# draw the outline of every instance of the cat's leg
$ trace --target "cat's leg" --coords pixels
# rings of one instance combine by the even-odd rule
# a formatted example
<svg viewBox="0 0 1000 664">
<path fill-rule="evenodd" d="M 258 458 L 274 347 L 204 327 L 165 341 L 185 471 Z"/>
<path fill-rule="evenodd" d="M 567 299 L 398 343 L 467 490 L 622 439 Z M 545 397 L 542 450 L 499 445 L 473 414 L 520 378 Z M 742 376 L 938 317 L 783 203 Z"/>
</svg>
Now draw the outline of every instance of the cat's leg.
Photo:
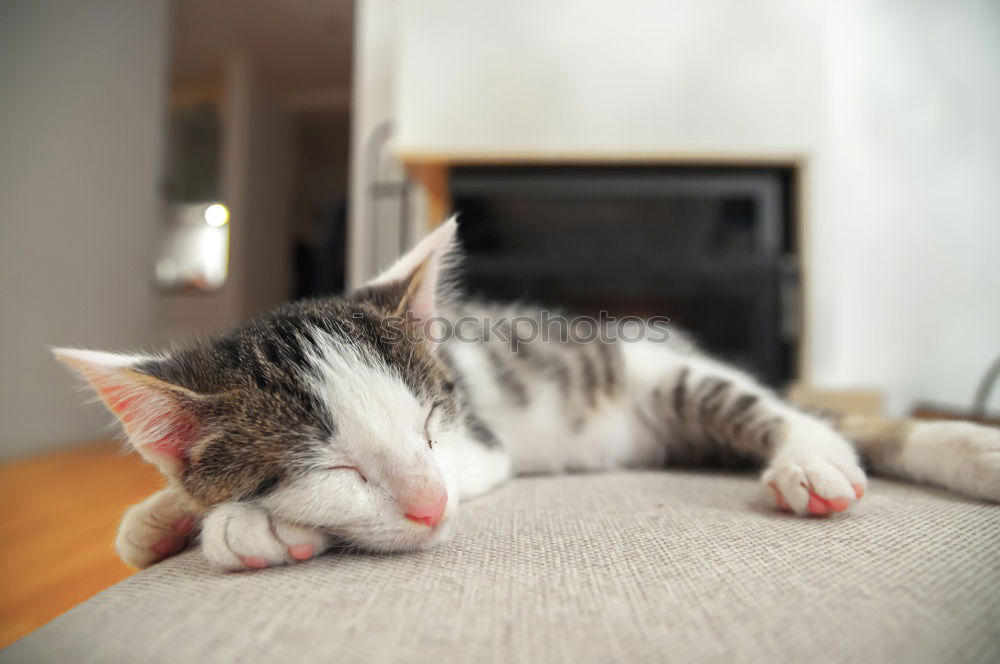
<svg viewBox="0 0 1000 664">
<path fill-rule="evenodd" d="M 897 477 L 935 484 L 972 497 L 1000 502 L 1000 429 L 959 421 L 936 421 L 894 420 L 856 416 L 834 416 L 830 417 L 831 425 L 855 443 L 869 467 L 878 472 Z"/>
<path fill-rule="evenodd" d="M 186 548 L 195 532 L 198 519 L 198 509 L 183 492 L 174 488 L 166 488 L 154 494 L 142 502 L 131 507 L 126 511 L 120 524 L 115 542 L 116 552 L 123 561 L 136 568 L 145 568 Z"/>
<path fill-rule="evenodd" d="M 453 466 L 457 478 L 458 494 L 461 499 L 465 500 L 485 494 L 509 478 L 512 472 L 510 456 L 493 434 L 479 421 L 474 419 L 475 425 L 466 427 L 462 434 L 454 439 L 449 461 Z"/>
<path fill-rule="evenodd" d="M 207 513 L 202 526 L 202 549 L 205 556 L 212 565 L 230 571 L 256 569 L 305 561 L 325 551 L 331 544 L 330 536 L 318 530 L 304 527 L 275 517 L 260 507 L 248 503 L 234 502 L 215 506 Z"/>
<path fill-rule="evenodd" d="M 865 493 L 867 482 L 853 445 L 824 422 L 791 407 L 746 375 L 709 359 L 694 355 L 672 355 L 652 392 L 656 413 L 666 424 L 668 464 L 703 464 L 729 460 L 745 461 L 765 466 L 761 481 L 778 508 L 800 515 L 823 515 L 846 510 Z"/>
</svg>

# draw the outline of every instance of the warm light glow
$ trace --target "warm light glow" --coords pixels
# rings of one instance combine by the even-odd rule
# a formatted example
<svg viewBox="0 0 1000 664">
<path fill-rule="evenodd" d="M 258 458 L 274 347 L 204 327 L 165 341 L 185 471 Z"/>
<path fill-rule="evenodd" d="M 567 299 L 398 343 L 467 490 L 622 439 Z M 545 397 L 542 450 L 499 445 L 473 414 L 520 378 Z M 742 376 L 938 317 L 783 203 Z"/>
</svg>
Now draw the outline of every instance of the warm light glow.
<svg viewBox="0 0 1000 664">
<path fill-rule="evenodd" d="M 229 221 L 229 212 L 226 206 L 218 203 L 207 206 L 204 212 L 204 219 L 207 224 L 212 227 L 217 228 L 224 226 Z"/>
</svg>

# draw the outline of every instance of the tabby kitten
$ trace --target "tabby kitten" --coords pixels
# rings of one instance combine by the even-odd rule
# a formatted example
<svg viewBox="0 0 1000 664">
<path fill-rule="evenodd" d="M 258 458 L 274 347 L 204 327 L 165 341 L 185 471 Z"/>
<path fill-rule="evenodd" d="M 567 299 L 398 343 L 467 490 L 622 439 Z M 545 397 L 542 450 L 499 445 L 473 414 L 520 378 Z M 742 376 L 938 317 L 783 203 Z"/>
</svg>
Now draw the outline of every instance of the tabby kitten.
<svg viewBox="0 0 1000 664">
<path fill-rule="evenodd" d="M 965 423 L 882 421 L 853 417 L 822 420 L 791 407 L 744 374 L 704 356 L 681 336 L 629 342 L 606 339 L 589 342 L 535 339 L 535 315 L 460 302 L 446 286 L 450 263 L 457 257 L 455 221 L 451 219 L 366 287 L 342 298 L 292 303 L 206 343 L 160 355 L 123 355 L 72 349 L 55 350 L 56 356 L 84 376 L 121 423 L 131 444 L 167 476 L 168 487 L 126 511 L 115 545 L 121 558 L 143 568 L 183 548 L 197 531 L 207 560 L 227 571 L 306 561 L 334 544 L 378 551 L 416 550 L 435 544 L 450 532 L 460 501 L 484 493 L 512 475 L 687 465 L 750 464 L 763 466 L 762 484 L 777 508 L 802 516 L 846 511 L 867 489 L 859 452 L 874 471 L 936 484 L 985 500 L 1000 501 L 1000 430 Z M 442 329 L 463 321 L 505 333 L 473 341 L 442 337 Z"/>
</svg>

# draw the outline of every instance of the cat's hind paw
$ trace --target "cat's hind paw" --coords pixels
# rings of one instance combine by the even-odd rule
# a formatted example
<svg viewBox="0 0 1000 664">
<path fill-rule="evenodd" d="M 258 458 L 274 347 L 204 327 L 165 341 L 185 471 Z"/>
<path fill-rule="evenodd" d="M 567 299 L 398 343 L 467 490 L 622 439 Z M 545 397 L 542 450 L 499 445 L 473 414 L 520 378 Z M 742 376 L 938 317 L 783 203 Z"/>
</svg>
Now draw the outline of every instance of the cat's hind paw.
<svg viewBox="0 0 1000 664">
<path fill-rule="evenodd" d="M 216 507 L 206 516 L 202 529 L 202 550 L 208 561 L 216 567 L 230 571 L 261 569 L 273 566 L 291 564 L 311 559 L 329 547 L 329 537 L 322 532 L 277 519 L 258 507 L 237 503 L 228 503 Z"/>
<path fill-rule="evenodd" d="M 995 502 L 1000 502 L 1000 429 L 966 422 L 941 421 L 916 423 L 904 444 L 902 464 L 903 473 L 916 479 L 936 483 L 966 495 Z"/>
<path fill-rule="evenodd" d="M 821 441 L 791 441 L 778 453 L 762 476 L 762 484 L 767 487 L 777 508 L 801 516 L 823 516 L 847 510 L 864 495 L 867 485 L 865 473 L 857 462 L 849 444 L 832 432 Z"/>
<path fill-rule="evenodd" d="M 165 489 L 154 494 L 141 503 L 131 507 L 126 511 L 120 524 L 115 542 L 115 549 L 120 558 L 129 565 L 141 569 L 149 566 L 179 552 L 187 547 L 196 531 L 197 517 L 188 501 L 180 492 L 173 489 Z"/>
</svg>

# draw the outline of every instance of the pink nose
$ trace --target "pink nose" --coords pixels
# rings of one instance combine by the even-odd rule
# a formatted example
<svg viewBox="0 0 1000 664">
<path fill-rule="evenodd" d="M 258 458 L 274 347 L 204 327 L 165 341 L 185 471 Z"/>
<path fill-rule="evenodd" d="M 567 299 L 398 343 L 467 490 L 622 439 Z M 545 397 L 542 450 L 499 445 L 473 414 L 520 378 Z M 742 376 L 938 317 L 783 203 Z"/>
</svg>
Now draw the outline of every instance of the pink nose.
<svg viewBox="0 0 1000 664">
<path fill-rule="evenodd" d="M 447 506 L 447 494 L 443 492 L 432 498 L 423 500 L 418 502 L 414 502 L 404 506 L 405 517 L 411 521 L 429 526 L 433 528 L 441 521 Z"/>
</svg>

